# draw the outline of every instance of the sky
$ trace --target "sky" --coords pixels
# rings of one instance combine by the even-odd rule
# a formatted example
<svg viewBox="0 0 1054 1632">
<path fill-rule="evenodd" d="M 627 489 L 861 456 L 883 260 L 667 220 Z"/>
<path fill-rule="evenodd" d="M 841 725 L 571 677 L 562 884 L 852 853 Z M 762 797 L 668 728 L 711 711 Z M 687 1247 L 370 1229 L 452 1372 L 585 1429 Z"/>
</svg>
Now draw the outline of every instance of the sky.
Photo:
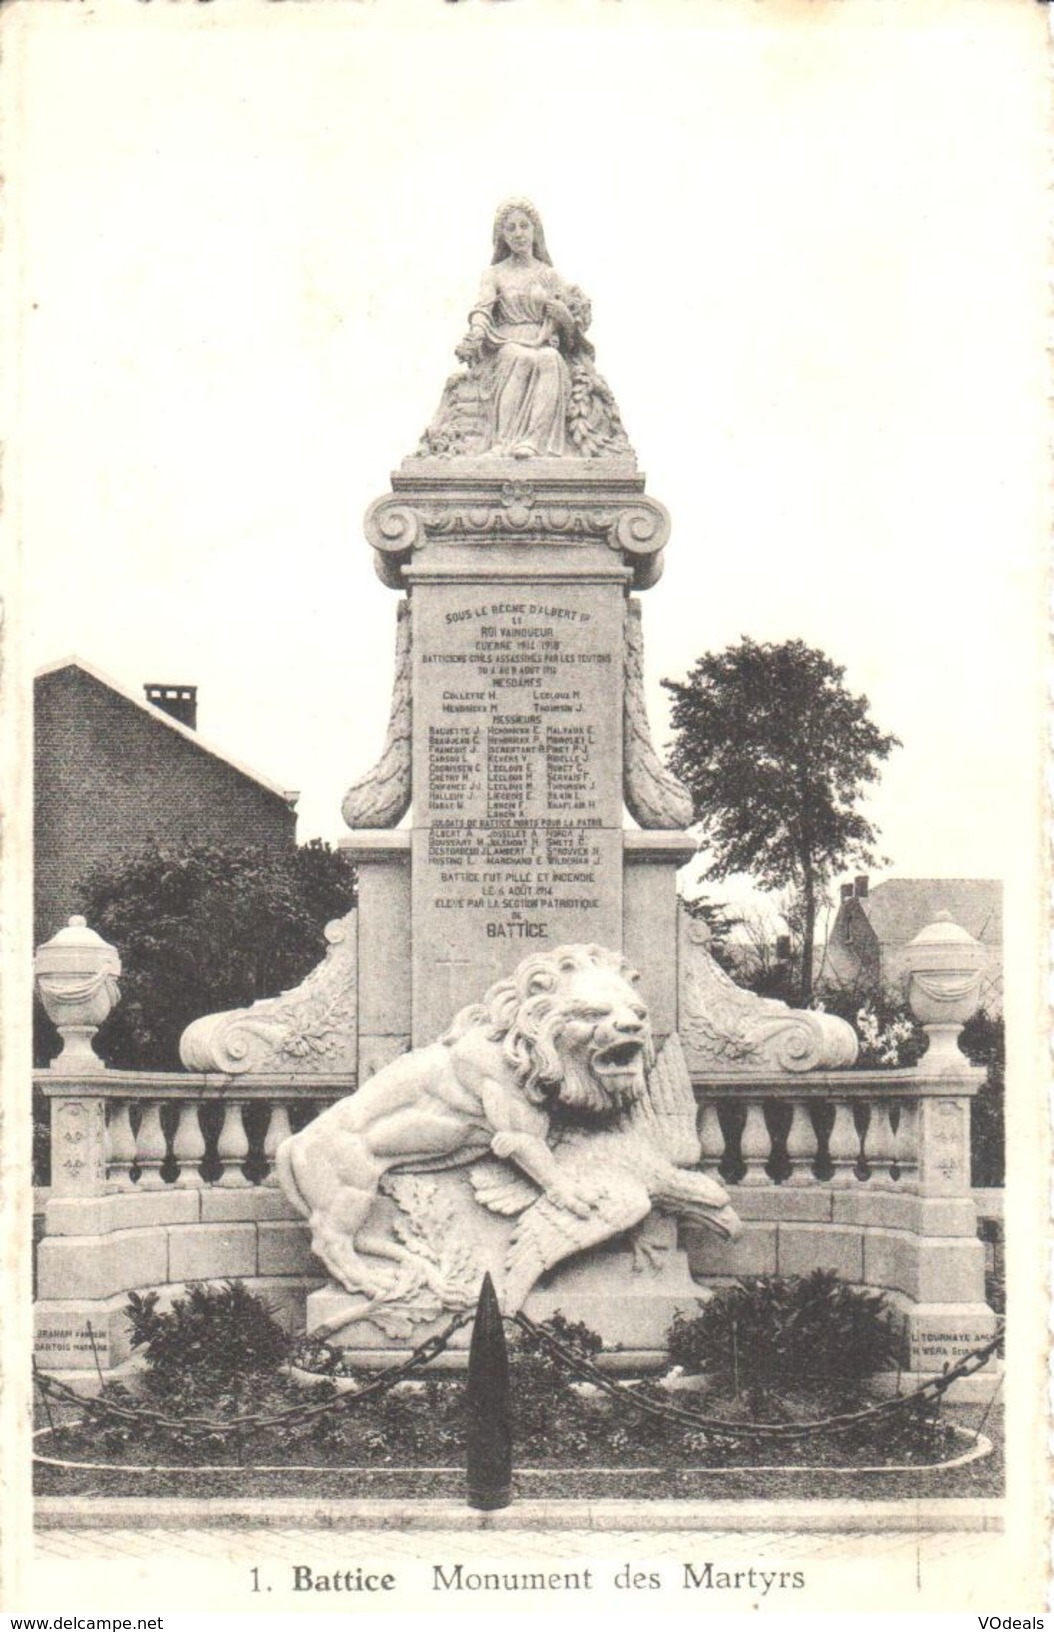
<svg viewBox="0 0 1054 1632">
<path fill-rule="evenodd" d="M 597 365 L 611 384 L 652 493 L 674 518 L 663 580 L 643 597 L 647 681 L 655 739 L 669 740 L 663 676 L 683 678 L 696 657 L 740 638 L 807 640 L 839 662 L 881 726 L 903 739 L 868 807 L 896 875 L 1006 877 L 1038 841 L 1045 472 L 1044 24 L 1041 11 L 1004 0 L 673 5 L 587 0 L 529 6 L 401 4 L 30 7 L 18 1 L 4 17 L 21 136 L 8 175 L 11 286 L 21 312 L 8 403 L 15 436 L 5 479 L 21 555 L 22 648 L 31 669 L 75 653 L 135 690 L 148 680 L 198 684 L 200 733 L 281 786 L 300 790 L 300 837 L 341 837 L 340 796 L 380 753 L 388 711 L 397 597 L 376 579 L 360 519 L 433 414 L 489 252 L 492 212 L 502 197 L 526 193 L 541 210 L 555 267 L 592 297 Z"/>
</svg>

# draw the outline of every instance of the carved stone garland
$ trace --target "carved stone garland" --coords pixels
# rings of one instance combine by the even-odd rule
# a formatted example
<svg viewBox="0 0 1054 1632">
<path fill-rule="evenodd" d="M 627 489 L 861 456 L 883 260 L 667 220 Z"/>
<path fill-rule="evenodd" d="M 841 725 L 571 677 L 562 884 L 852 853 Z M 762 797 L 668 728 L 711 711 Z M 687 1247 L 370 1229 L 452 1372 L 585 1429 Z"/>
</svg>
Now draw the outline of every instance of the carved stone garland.
<svg viewBox="0 0 1054 1632">
<path fill-rule="evenodd" d="M 344 821 L 353 829 L 396 827 L 409 808 L 412 794 L 412 662 L 410 602 L 404 599 L 398 607 L 395 664 L 391 706 L 386 740 L 380 759 L 368 773 L 351 784 L 341 804 Z"/>
<path fill-rule="evenodd" d="M 694 814 L 692 797 L 676 777 L 663 766 L 653 744 L 648 720 L 643 681 L 643 640 L 640 604 L 632 599 L 627 603 L 626 624 L 624 704 L 624 797 L 626 806 L 636 821 L 645 829 L 680 830 L 690 825 Z"/>
</svg>

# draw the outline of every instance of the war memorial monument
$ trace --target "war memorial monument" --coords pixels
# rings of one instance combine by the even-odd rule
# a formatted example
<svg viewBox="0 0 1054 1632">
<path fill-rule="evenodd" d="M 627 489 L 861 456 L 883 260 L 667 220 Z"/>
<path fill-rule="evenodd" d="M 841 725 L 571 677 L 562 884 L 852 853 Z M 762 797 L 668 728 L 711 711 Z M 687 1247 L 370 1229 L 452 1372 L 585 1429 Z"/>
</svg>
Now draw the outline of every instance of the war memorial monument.
<svg viewBox="0 0 1054 1632">
<path fill-rule="evenodd" d="M 105 1070 L 89 1040 L 115 998 L 116 953 L 77 921 L 38 952 L 38 987 L 67 1044 L 42 1081 L 51 1103 L 54 1180 L 38 1259 L 37 1359 L 60 1376 L 117 1375 L 129 1356 L 121 1311 L 130 1290 L 238 1277 L 286 1308 L 291 1322 L 350 1350 L 361 1364 L 385 1365 L 474 1302 L 489 1270 L 504 1310 L 585 1320 L 624 1362 L 660 1364 L 671 1318 L 737 1275 L 834 1269 L 849 1283 L 883 1289 L 898 1310 L 908 1370 L 935 1371 L 992 1335 L 969 1173 L 969 1104 L 981 1078 L 957 1049 L 958 1030 L 976 1005 L 981 949 L 947 920 L 923 931 L 906 962 L 910 1000 L 931 1041 L 918 1068 L 853 1071 L 858 1041 L 843 1020 L 757 997 L 735 986 L 709 955 L 704 927 L 679 906 L 675 874 L 695 852 L 692 799 L 664 767 L 650 736 L 643 689 L 644 594 L 660 578 L 671 518 L 649 493 L 589 339 L 590 303 L 553 268 L 535 207 L 516 199 L 498 209 L 489 264 L 433 421 L 364 519 L 377 573 L 396 599 L 392 703 L 387 738 L 375 767 L 352 784 L 342 806 L 359 878 L 357 909 L 327 929 L 327 957 L 299 988 L 238 1011 L 202 1017 L 183 1036 L 183 1075 Z M 201 1115 L 204 1105 L 223 1107 L 218 1135 Z"/>
</svg>

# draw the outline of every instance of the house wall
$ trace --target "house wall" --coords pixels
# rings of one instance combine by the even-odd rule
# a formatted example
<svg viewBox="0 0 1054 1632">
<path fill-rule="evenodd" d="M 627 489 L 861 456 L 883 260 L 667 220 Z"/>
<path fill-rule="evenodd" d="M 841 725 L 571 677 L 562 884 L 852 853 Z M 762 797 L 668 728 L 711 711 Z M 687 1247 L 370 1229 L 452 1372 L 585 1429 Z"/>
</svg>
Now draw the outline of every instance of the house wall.
<svg viewBox="0 0 1054 1632">
<path fill-rule="evenodd" d="M 879 946 L 873 930 L 857 901 L 852 899 L 842 903 L 826 945 L 820 955 L 818 977 L 820 981 L 830 980 L 850 988 L 878 989 L 881 979 Z"/>
<path fill-rule="evenodd" d="M 295 843 L 296 815 L 283 798 L 154 718 L 147 711 L 79 669 L 71 666 L 39 677 L 35 684 L 34 753 L 35 945 L 51 937 L 80 906 L 79 889 L 94 866 L 135 850 L 150 838 L 291 847 Z"/>
</svg>

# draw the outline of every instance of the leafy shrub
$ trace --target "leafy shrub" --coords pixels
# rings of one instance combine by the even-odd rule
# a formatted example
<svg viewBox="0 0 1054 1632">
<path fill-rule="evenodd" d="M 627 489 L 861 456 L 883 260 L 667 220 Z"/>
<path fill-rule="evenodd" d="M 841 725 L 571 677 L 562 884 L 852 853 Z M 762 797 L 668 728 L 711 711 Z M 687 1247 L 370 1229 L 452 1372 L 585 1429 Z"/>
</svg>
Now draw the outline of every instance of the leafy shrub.
<svg viewBox="0 0 1054 1632">
<path fill-rule="evenodd" d="M 845 1019 L 852 1025 L 861 1042 L 856 1065 L 859 1069 L 910 1067 L 919 1061 L 927 1045 L 926 1035 L 902 996 L 892 991 L 877 994 L 857 988 L 828 983 L 821 988 L 815 1007 Z"/>
<path fill-rule="evenodd" d="M 562 1439 L 573 1447 L 582 1431 L 580 1421 L 586 1412 L 567 1386 L 575 1380 L 575 1375 L 564 1362 L 552 1356 L 541 1337 L 521 1330 L 510 1352 L 511 1375 L 511 1396 L 516 1434 L 533 1442 L 547 1443 L 557 1422 Z M 551 1318 L 539 1324 L 542 1330 L 583 1359 L 592 1360 L 603 1347 L 603 1339 L 584 1323 L 570 1321 L 558 1310 Z"/>
<path fill-rule="evenodd" d="M 108 1064 L 133 1069 L 180 1070 L 178 1043 L 185 1026 L 201 1015 L 271 997 L 299 983 L 325 956 L 324 926 L 356 904 L 356 872 L 349 857 L 316 839 L 303 846 L 282 851 L 258 846 L 150 842 L 137 852 L 100 866 L 82 883 L 79 904 L 92 928 L 117 947 L 122 959 L 121 1002 L 100 1029 L 94 1045 Z"/>
<path fill-rule="evenodd" d="M 960 1037 L 960 1046 L 973 1065 L 986 1067 L 986 1080 L 971 1104 L 971 1152 L 972 1184 L 978 1187 L 1000 1187 L 1005 1179 L 1004 1085 L 1005 1079 L 1005 1030 L 1003 1016 L 993 1016 L 983 1009 L 967 1020 Z"/>
<path fill-rule="evenodd" d="M 571 1322 L 558 1310 L 553 1316 L 539 1324 L 541 1330 L 583 1359 L 591 1360 L 603 1349 L 603 1338 L 584 1322 Z M 522 1362 L 523 1358 L 533 1359 L 563 1376 L 567 1373 L 564 1365 L 552 1356 L 542 1337 L 526 1331 L 520 1333 L 517 1355 Z"/>
<path fill-rule="evenodd" d="M 895 1362 L 898 1344 L 892 1317 L 881 1294 L 866 1292 L 842 1283 L 833 1271 L 817 1270 L 804 1277 L 763 1276 L 744 1280 L 718 1292 L 695 1317 L 677 1316 L 667 1336 L 671 1363 L 694 1373 L 703 1372 L 733 1390 L 792 1388 L 799 1382 L 856 1383 Z"/>
<path fill-rule="evenodd" d="M 39 1087 L 34 1085 L 32 1092 L 32 1183 L 36 1186 L 48 1186 L 51 1180 L 50 1107 L 50 1103 Z"/>
<path fill-rule="evenodd" d="M 148 1388 L 153 1392 L 177 1399 L 181 1394 L 219 1396 L 241 1392 L 245 1383 L 261 1373 L 272 1372 L 286 1357 L 290 1341 L 264 1300 L 249 1292 L 242 1282 L 232 1281 L 216 1286 L 193 1284 L 165 1312 L 158 1309 L 158 1293 L 130 1294 L 125 1312 L 130 1322 L 132 1346 L 145 1352 Z"/>
</svg>

